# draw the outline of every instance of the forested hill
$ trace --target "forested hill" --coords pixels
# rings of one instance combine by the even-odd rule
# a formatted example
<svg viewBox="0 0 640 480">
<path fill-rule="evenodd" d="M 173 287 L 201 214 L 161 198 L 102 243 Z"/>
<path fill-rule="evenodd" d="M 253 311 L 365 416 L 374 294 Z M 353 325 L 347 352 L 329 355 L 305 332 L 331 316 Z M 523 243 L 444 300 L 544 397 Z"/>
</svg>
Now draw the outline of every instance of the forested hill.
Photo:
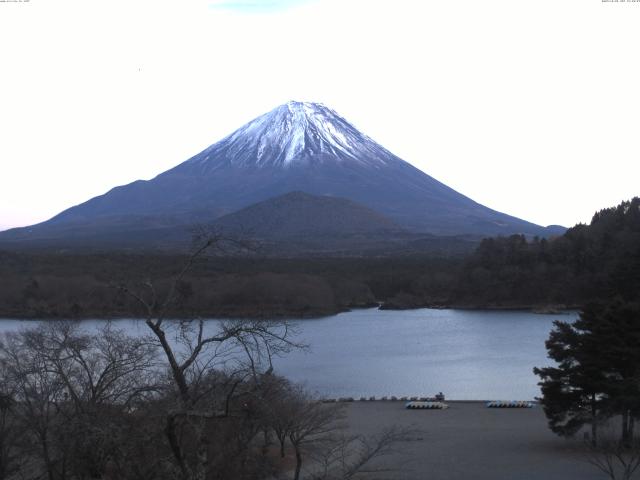
<svg viewBox="0 0 640 480">
<path fill-rule="evenodd" d="M 529 242 L 522 236 L 516 235 L 508 237 L 485 239 L 465 264 L 457 285 L 451 293 L 451 299 L 456 303 L 486 305 L 530 305 L 561 304 L 580 305 L 589 300 L 619 296 L 628 300 L 637 299 L 640 291 L 640 198 L 636 197 L 617 206 L 596 212 L 589 225 L 579 224 L 569 230 L 563 235 L 549 240 L 536 238 Z"/>
<path fill-rule="evenodd" d="M 627 300 L 638 300 L 640 289 L 640 198 L 596 213 L 590 225 L 577 225 L 561 236 L 550 239 L 528 239 L 518 235 L 485 239 L 468 257 L 433 255 L 412 256 L 295 258 L 211 257 L 198 262 L 180 284 L 181 299 L 170 312 L 174 317 L 203 316 L 224 316 L 261 317 L 322 315 L 381 302 L 385 308 L 410 308 L 432 306 L 483 308 L 512 308 L 579 307 L 591 300 L 621 297 Z M 112 285 L 117 284 L 137 285 L 151 279 L 158 289 L 168 288 L 172 278 L 188 260 L 185 256 L 150 254 L 85 254 L 0 252 L 0 317 L 122 317 L 143 315 Z"/>
</svg>

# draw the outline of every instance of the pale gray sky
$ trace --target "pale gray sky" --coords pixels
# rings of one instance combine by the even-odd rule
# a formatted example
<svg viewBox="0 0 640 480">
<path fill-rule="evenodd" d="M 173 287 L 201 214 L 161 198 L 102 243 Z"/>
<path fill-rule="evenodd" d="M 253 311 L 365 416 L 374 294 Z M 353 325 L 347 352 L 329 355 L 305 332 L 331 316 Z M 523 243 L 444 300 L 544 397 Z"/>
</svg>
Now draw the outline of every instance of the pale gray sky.
<svg viewBox="0 0 640 480">
<path fill-rule="evenodd" d="M 255 117 L 291 99 L 325 103 L 391 151 L 441 181 L 485 205 L 540 224 L 588 222 L 594 211 L 640 194 L 640 61 L 640 2 L 611 3 L 600 0 L 177 0 L 173 1 L 143 0 L 24 0 L 20 2 L 0 2 L 0 69 L 0 229 L 43 221 L 66 208 L 133 180 L 150 178 L 190 157 Z"/>
</svg>

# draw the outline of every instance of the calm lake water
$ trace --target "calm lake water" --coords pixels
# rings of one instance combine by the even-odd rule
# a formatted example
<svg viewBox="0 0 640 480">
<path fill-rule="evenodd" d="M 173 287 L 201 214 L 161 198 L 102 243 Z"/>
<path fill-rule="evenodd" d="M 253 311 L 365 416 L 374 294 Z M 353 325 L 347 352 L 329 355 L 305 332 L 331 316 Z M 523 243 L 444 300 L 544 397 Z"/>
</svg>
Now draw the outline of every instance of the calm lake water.
<svg viewBox="0 0 640 480">
<path fill-rule="evenodd" d="M 363 309 L 318 319 L 297 321 L 299 340 L 311 346 L 308 352 L 297 351 L 274 361 L 276 372 L 296 381 L 305 383 L 310 390 L 327 397 L 359 396 L 430 396 L 442 390 L 448 399 L 532 399 L 540 394 L 536 377 L 532 372 L 532 367 L 550 365 L 544 345 L 554 320 L 573 321 L 578 314 L 543 315 L 526 312 L 415 309 L 402 311 L 382 311 L 375 309 Z M 116 320 L 115 324 L 131 333 L 148 333 L 140 320 Z M 27 327 L 34 323 L 14 320 L 0 320 L 0 332 Z M 88 326 L 99 325 L 102 321 L 89 320 L 82 322 Z"/>
</svg>

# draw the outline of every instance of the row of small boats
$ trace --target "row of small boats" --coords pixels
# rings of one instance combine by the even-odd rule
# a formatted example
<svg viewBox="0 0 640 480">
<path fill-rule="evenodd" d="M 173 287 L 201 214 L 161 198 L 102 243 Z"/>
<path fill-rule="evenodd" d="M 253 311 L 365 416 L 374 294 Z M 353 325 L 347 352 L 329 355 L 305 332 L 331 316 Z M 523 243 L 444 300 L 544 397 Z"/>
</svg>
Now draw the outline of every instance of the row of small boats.
<svg viewBox="0 0 640 480">
<path fill-rule="evenodd" d="M 533 408 L 535 402 L 510 400 L 511 401 L 490 401 L 486 403 L 486 408 Z M 420 401 L 410 401 L 405 404 L 406 409 L 446 409 L 450 407 L 445 402 Z"/>
</svg>

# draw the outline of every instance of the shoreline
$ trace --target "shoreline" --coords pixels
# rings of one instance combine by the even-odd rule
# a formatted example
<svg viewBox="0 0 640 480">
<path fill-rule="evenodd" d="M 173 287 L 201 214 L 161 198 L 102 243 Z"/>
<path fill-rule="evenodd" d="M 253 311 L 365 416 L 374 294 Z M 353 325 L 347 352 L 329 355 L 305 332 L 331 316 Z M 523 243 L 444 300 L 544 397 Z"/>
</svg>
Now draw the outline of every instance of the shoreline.
<svg viewBox="0 0 640 480">
<path fill-rule="evenodd" d="M 539 400 L 534 400 L 510 398 L 509 399 L 501 398 L 485 399 L 487 400 L 477 399 L 448 399 L 438 400 L 433 397 L 377 397 L 374 399 L 368 399 L 348 397 L 340 397 L 336 398 L 320 398 L 321 403 L 344 403 L 351 404 L 358 403 L 362 404 L 367 403 L 386 403 L 390 404 L 412 402 L 416 401 L 421 402 L 441 402 L 445 404 L 485 404 L 498 401 L 507 402 L 515 401 L 516 402 L 527 402 L 532 404 L 537 408 L 540 404 Z"/>
<path fill-rule="evenodd" d="M 404 308 L 400 306 L 387 307 L 382 303 L 346 308 L 320 310 L 312 312 L 308 311 L 290 312 L 279 311 L 266 313 L 230 312 L 213 312 L 209 314 L 202 314 L 195 316 L 171 316 L 170 320 L 196 320 L 201 318 L 205 320 L 218 320 L 222 319 L 237 320 L 245 319 L 270 321 L 271 320 L 313 320 L 359 310 L 394 311 L 400 312 L 412 310 L 457 310 L 468 311 L 525 312 L 542 315 L 569 315 L 580 310 L 580 305 L 516 305 L 512 306 L 498 305 L 486 305 L 482 306 L 449 304 L 445 305 L 436 305 L 414 306 Z M 27 314 L 20 314 L 14 313 L 9 316 L 0 313 L 0 321 L 5 320 L 34 321 L 49 320 L 53 321 L 58 320 L 102 320 L 106 321 L 129 320 L 135 319 L 144 320 L 146 316 L 133 313 L 82 315 L 71 316 L 51 315 L 31 312 Z"/>
</svg>

